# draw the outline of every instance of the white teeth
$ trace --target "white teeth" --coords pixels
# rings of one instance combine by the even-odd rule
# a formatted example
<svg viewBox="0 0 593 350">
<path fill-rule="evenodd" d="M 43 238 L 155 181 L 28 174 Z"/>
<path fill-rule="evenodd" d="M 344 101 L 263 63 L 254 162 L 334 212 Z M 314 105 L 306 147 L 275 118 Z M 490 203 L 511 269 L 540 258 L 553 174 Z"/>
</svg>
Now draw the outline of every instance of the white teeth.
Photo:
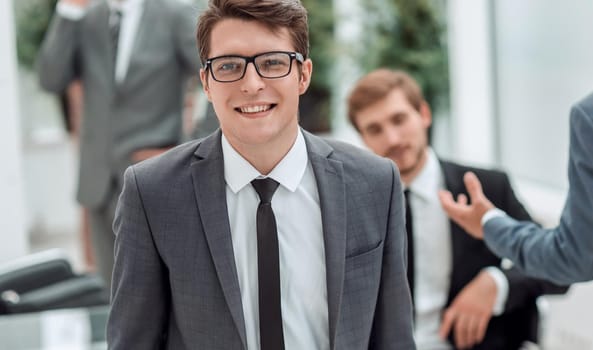
<svg viewBox="0 0 593 350">
<path fill-rule="evenodd" d="M 270 105 L 262 105 L 260 106 L 254 106 L 242 107 L 240 108 L 241 112 L 246 113 L 255 113 L 267 111 L 269 108 L 270 110 Z"/>
</svg>

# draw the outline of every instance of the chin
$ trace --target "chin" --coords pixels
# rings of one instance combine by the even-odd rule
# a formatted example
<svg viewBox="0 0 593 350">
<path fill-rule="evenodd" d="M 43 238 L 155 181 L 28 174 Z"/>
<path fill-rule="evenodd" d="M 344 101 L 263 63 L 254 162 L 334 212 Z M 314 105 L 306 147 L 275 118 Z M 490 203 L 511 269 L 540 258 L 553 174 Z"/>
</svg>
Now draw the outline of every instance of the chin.
<svg viewBox="0 0 593 350">
<path fill-rule="evenodd" d="M 262 130 L 261 128 L 256 128 L 250 130 L 246 129 L 240 130 L 240 140 L 246 144 L 256 145 L 260 145 L 265 144 L 270 142 L 278 135 L 275 132 Z"/>
</svg>

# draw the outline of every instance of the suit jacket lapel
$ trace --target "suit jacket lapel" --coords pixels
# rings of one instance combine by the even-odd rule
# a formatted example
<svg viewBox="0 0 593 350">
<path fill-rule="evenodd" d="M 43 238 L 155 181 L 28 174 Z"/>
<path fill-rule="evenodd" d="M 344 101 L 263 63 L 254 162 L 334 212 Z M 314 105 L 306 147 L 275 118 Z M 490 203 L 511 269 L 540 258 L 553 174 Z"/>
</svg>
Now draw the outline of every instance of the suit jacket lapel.
<svg viewBox="0 0 593 350">
<path fill-rule="evenodd" d="M 329 158 L 333 150 L 329 145 L 320 139 L 304 131 L 309 157 L 315 176 L 319 192 L 326 260 L 329 329 L 330 349 L 333 349 L 335 345 L 336 329 L 342 297 L 344 276 L 346 240 L 346 198 L 342 163 Z"/>
<path fill-rule="evenodd" d="M 455 170 L 452 163 L 443 160 L 439 160 L 444 177 L 445 185 L 446 189 L 452 192 L 453 196 L 454 195 L 465 192 L 464 185 L 462 181 L 462 177 L 459 177 L 460 174 Z M 463 174 L 460 175 L 463 176 Z"/>
<path fill-rule="evenodd" d="M 454 290 L 459 290 L 460 273 L 459 269 L 462 269 L 465 264 L 463 255 L 465 251 L 466 233 L 462 232 L 461 228 L 450 219 L 450 229 L 452 253 L 452 267 L 448 299 L 447 304 L 452 300 Z M 455 198 L 461 193 L 466 193 L 463 181 L 463 173 L 456 170 L 456 166 L 450 162 L 439 160 L 443 173 L 445 184 L 445 188 L 450 191 Z"/>
<path fill-rule="evenodd" d="M 243 343 L 243 347 L 246 348 L 246 336 L 240 290 L 235 263 L 225 195 L 224 167 L 221 144 L 221 130 L 203 140 L 195 153 L 197 160 L 192 163 L 191 170 L 195 195 L 205 235 L 222 289 L 234 321 Z"/>
<path fill-rule="evenodd" d="M 92 53 L 96 55 L 101 55 L 101 62 L 105 64 L 105 72 L 111 72 L 110 82 L 115 83 L 114 76 L 115 69 L 111 57 L 113 57 L 112 52 L 113 48 L 111 44 L 109 29 L 109 24 L 110 10 L 106 1 L 98 4 L 97 5 L 96 11 L 89 12 L 88 17 L 89 24 L 87 27 L 94 32 L 93 38 L 95 42 L 83 43 L 83 45 L 92 45 L 93 47 Z"/>
<path fill-rule="evenodd" d="M 157 22 L 157 17 L 159 14 L 158 4 L 151 0 L 144 0 L 142 7 L 142 12 L 132 44 L 132 50 L 131 48 L 132 55 L 130 58 L 128 68 L 124 79 L 121 84 L 124 85 L 128 79 L 128 78 L 132 76 L 136 68 L 142 69 L 141 65 L 136 65 L 134 54 L 144 52 L 143 47 L 151 41 L 150 34 L 150 26 Z"/>
</svg>

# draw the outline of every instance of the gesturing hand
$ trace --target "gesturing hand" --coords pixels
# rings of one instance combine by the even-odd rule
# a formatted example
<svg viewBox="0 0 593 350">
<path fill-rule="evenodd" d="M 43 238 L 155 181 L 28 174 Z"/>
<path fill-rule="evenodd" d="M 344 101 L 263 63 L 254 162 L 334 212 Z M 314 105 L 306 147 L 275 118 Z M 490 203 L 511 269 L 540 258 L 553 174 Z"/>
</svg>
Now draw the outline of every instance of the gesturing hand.
<svg viewBox="0 0 593 350">
<path fill-rule="evenodd" d="M 456 202 L 451 193 L 443 190 L 439 191 L 439 197 L 441 204 L 447 215 L 467 232 L 474 237 L 479 239 L 483 239 L 483 230 L 481 220 L 484 214 L 495 206 L 483 194 L 481 183 L 473 172 L 467 172 L 464 176 L 464 182 L 471 199 L 471 204 L 468 204 L 468 197 L 462 194 L 458 196 Z"/>
<path fill-rule="evenodd" d="M 445 311 L 442 323 L 439 332 L 441 338 L 446 339 L 450 332 L 454 331 L 454 340 L 457 348 L 463 349 L 467 349 L 482 342 L 489 322 L 491 318 L 497 294 L 497 287 L 494 280 L 488 272 L 482 271 L 479 275 L 474 278 L 469 284 L 464 287 Z"/>
</svg>

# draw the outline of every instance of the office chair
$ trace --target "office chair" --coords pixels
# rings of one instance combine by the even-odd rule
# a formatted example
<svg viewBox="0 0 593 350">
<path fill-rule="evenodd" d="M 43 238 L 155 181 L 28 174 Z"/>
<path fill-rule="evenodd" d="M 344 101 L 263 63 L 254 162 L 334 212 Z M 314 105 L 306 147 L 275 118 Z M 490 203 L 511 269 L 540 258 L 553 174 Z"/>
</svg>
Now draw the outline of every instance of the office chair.
<svg viewBox="0 0 593 350">
<path fill-rule="evenodd" d="M 74 273 L 66 255 L 60 249 L 54 249 L 32 254 L 0 265 L 0 315 L 33 312 L 63 308 L 86 307 L 100 305 L 107 305 L 109 301 L 108 293 L 100 277 L 90 274 L 80 274 Z"/>
</svg>

